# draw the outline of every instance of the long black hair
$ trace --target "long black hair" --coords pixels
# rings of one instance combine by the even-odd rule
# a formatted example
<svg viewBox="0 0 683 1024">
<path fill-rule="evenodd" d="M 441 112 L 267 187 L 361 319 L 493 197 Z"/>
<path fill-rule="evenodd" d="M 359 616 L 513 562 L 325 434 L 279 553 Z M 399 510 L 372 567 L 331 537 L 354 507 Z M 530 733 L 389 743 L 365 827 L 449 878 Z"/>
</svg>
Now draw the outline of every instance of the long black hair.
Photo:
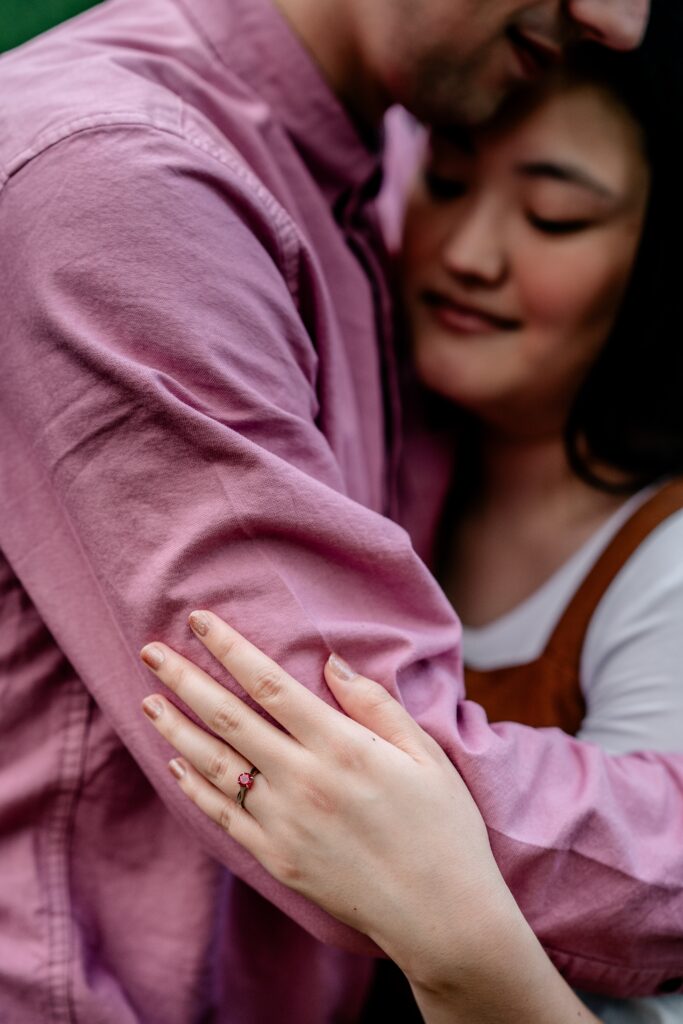
<svg viewBox="0 0 683 1024">
<path fill-rule="evenodd" d="M 592 44 L 582 44 L 570 55 L 558 77 L 569 82 L 592 82 L 617 99 L 639 124 L 651 172 L 651 193 L 642 235 L 627 294 L 608 339 L 577 392 L 565 426 L 565 449 L 571 470 L 589 485 L 611 493 L 631 493 L 666 476 L 683 475 L 683 144 L 683 0 L 656 0 L 644 46 L 632 53 L 617 53 Z M 481 487 L 482 424 L 476 415 L 443 397 L 430 392 L 425 404 L 427 418 L 438 432 L 457 439 L 457 465 L 432 554 L 436 567 L 445 565 L 452 540 L 452 525 L 476 499 Z"/>
<path fill-rule="evenodd" d="M 651 196 L 632 278 L 615 326 L 578 392 L 566 424 L 565 440 L 569 463 L 578 476 L 594 486 L 610 491 L 633 491 L 664 476 L 683 473 L 683 145 L 683 14 L 681 0 L 656 0 L 644 46 L 632 53 L 614 53 L 590 44 L 578 48 L 569 58 L 566 74 L 603 86 L 628 110 L 641 127 L 652 176 Z M 615 484 L 615 469 L 620 482 Z"/>
</svg>

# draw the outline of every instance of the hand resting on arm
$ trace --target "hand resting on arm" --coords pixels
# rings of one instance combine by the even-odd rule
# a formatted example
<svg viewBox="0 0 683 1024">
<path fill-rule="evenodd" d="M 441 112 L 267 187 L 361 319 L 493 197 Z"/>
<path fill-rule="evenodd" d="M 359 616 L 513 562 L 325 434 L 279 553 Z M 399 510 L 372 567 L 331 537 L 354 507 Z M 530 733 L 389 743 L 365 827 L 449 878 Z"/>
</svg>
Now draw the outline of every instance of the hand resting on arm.
<svg viewBox="0 0 683 1024">
<path fill-rule="evenodd" d="M 146 699 L 143 709 L 162 735 L 183 755 L 170 763 L 182 789 L 211 819 L 253 854 L 274 877 L 373 939 L 405 972 L 428 1022 L 525 1020 L 530 1023 L 595 1020 L 557 973 L 522 916 L 493 859 L 483 821 L 465 785 L 440 747 L 380 685 L 359 675 L 333 655 L 324 667 L 325 679 L 345 715 L 324 703 L 215 615 L 201 611 L 190 619 L 195 634 L 247 693 L 286 732 L 267 721 L 242 700 L 167 646 L 155 643 L 142 650 L 145 663 L 213 731 L 209 735 L 160 694 Z M 236 804 L 237 776 L 255 766 L 260 770 L 242 808 Z"/>
</svg>

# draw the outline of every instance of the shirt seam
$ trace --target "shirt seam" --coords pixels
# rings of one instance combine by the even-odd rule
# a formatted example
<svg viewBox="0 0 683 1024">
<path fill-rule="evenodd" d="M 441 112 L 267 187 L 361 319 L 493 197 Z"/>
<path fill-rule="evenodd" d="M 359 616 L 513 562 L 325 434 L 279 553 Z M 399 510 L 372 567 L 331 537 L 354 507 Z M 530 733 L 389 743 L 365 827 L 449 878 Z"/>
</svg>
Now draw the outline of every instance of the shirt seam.
<svg viewBox="0 0 683 1024">
<path fill-rule="evenodd" d="M 565 949 L 546 942 L 541 939 L 543 947 L 548 953 L 560 958 L 565 958 L 572 961 L 593 964 L 634 977 L 640 976 L 657 978 L 662 977 L 666 979 L 671 976 L 678 976 L 677 972 L 680 970 L 680 965 L 672 962 L 670 971 L 666 970 L 666 965 L 654 967 L 627 967 L 620 963 L 592 954 L 585 954 Z M 607 998 L 621 998 L 608 996 Z"/>
<path fill-rule="evenodd" d="M 579 962 L 594 964 L 612 968 L 631 975 L 643 975 L 668 977 L 671 972 L 678 974 L 680 965 L 674 962 L 660 967 L 648 967 L 644 968 L 626 967 L 621 963 L 588 954 L 579 953 L 575 951 L 546 943 L 541 939 L 544 949 Z M 645 882 L 630 874 L 569 847 L 556 846 L 552 848 L 557 852 L 574 854 L 582 860 L 606 869 L 622 878 L 633 881 L 645 886 L 650 890 L 655 889 L 664 893 L 678 893 L 678 887 L 674 885 L 670 886 L 655 882 Z M 530 850 L 543 851 L 547 852 L 548 848 L 518 840 L 497 828 L 488 826 L 488 834 L 499 836 L 505 840 L 514 842 Z M 671 971 L 667 969 L 670 965 Z"/>
<path fill-rule="evenodd" d="M 77 1018 L 74 999 L 73 956 L 74 939 L 70 892 L 70 876 L 71 844 L 76 807 L 82 789 L 85 752 L 85 732 L 87 728 L 89 695 L 78 678 L 71 682 L 64 729 L 65 740 L 63 745 L 59 769 L 60 793 L 46 831 L 49 917 L 49 948 L 47 969 L 50 1006 L 50 1017 L 59 1024 L 76 1024 Z"/>
<path fill-rule="evenodd" d="M 201 137 L 198 133 L 185 131 L 171 125 L 164 125 L 137 111 L 122 110 L 83 117 L 70 121 L 39 135 L 32 145 L 20 151 L 0 170 L 0 198 L 9 181 L 31 163 L 51 149 L 80 135 L 101 130 L 139 128 L 169 135 L 191 146 L 229 170 L 259 206 L 265 218 L 273 229 L 278 249 L 278 260 L 282 275 L 289 291 L 298 306 L 299 294 L 298 270 L 301 250 L 305 247 L 305 243 L 288 213 L 249 167 L 226 147 L 220 147 Z"/>
</svg>

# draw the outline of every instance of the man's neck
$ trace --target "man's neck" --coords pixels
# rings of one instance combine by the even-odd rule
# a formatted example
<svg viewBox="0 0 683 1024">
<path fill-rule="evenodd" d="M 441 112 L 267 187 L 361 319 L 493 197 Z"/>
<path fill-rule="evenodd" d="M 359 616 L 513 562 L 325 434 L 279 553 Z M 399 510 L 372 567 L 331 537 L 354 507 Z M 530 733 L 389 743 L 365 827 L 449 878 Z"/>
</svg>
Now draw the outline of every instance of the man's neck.
<svg viewBox="0 0 683 1024">
<path fill-rule="evenodd" d="M 374 137 L 389 102 L 383 94 L 379 84 L 366 69 L 362 51 L 350 4 L 345 0 L 273 0 L 316 63 L 333 91 L 346 108 L 363 136 Z"/>
</svg>

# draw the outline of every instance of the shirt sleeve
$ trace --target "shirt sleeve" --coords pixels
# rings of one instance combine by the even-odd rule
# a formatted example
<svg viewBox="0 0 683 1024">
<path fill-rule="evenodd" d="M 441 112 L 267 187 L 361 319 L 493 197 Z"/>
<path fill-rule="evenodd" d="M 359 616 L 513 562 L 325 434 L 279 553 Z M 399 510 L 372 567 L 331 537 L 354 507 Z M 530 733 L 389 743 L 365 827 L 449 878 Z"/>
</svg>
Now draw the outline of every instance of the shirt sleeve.
<svg viewBox="0 0 683 1024">
<path fill-rule="evenodd" d="M 388 687 L 439 741 L 463 774 L 487 821 L 495 854 L 514 893 L 546 947 L 573 981 L 619 995 L 646 993 L 683 968 L 680 921 L 683 917 L 683 760 L 646 755 L 613 759 L 556 731 L 488 724 L 482 710 L 462 698 L 458 622 L 401 528 L 349 498 L 333 451 L 319 427 L 317 355 L 284 281 L 282 245 L 252 201 L 226 191 L 226 180 L 184 140 L 146 129 L 112 127 L 85 143 L 84 135 L 59 143 L 19 171 L 0 197 L 0 336 L 3 345 L 1 485 L 11 512 L 0 520 L 0 541 L 54 638 L 160 795 L 206 850 L 323 941 L 364 953 L 368 943 L 278 884 L 181 796 L 166 770 L 167 748 L 140 720 L 139 704 L 150 684 L 136 654 L 144 641 L 159 635 L 211 671 L 216 665 L 186 636 L 185 617 L 194 606 L 212 606 L 314 691 L 325 696 L 321 665 L 332 648 Z"/>
<path fill-rule="evenodd" d="M 596 611 L 586 637 L 581 669 L 587 712 L 578 737 L 602 745 L 613 754 L 643 749 L 683 753 L 683 535 L 683 512 L 679 512 L 662 524 L 644 541 L 613 582 Z"/>
<path fill-rule="evenodd" d="M 328 697 L 321 670 L 328 653 L 336 649 L 394 688 L 400 669 L 429 664 L 431 713 L 451 714 L 458 663 L 459 626 L 447 602 L 415 554 L 406 531 L 351 498 L 328 434 L 337 435 L 339 451 L 355 443 L 354 410 L 324 433 L 319 421 L 331 414 L 318 400 L 318 354 L 295 303 L 296 253 L 274 201 L 186 138 L 144 126 L 113 125 L 73 135 L 26 163 L 0 193 L 0 336 L 2 340 L 0 489 L 7 498 L 0 524 L 0 544 L 45 624 L 110 723 L 167 804 L 208 852 L 315 934 L 359 952 L 377 952 L 372 944 L 275 882 L 242 850 L 177 792 L 166 768 L 170 750 L 142 722 L 139 705 L 152 683 L 137 654 L 144 642 L 160 637 L 215 674 L 216 664 L 192 640 L 185 621 L 193 607 L 211 607 L 246 634 L 314 691 Z"/>
</svg>

